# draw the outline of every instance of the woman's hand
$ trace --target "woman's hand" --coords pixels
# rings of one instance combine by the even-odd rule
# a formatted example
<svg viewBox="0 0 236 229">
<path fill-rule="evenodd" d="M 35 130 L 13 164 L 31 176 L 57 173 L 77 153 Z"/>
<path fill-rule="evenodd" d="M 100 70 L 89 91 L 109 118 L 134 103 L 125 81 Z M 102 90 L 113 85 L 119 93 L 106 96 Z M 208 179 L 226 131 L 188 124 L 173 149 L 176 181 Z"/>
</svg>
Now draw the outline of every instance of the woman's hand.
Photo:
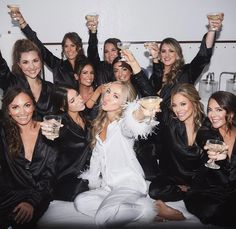
<svg viewBox="0 0 236 229">
<path fill-rule="evenodd" d="M 54 140 L 56 138 L 55 135 L 54 131 L 55 127 L 54 127 L 52 122 L 46 121 L 44 121 L 40 123 L 41 128 L 42 132 L 42 133 L 46 138 L 50 140 Z M 62 123 L 60 127 L 63 127 L 63 125 Z M 56 119 L 55 122 L 57 122 Z"/>
<path fill-rule="evenodd" d="M 209 24 L 208 23 L 209 31 L 220 31 L 222 26 L 222 22 L 224 17 L 224 14 L 220 14 L 219 16 L 214 19 L 212 17 L 208 16 L 208 20 Z"/>
<path fill-rule="evenodd" d="M 160 102 L 163 100 L 161 98 L 157 98 L 156 101 L 149 105 L 149 106 L 144 103 L 145 101 L 146 100 L 139 99 L 138 102 L 140 105 L 139 110 L 138 108 L 135 112 L 134 110 L 134 115 L 135 119 L 141 122 L 142 121 L 148 118 L 149 122 L 154 118 L 156 113 L 159 112 L 161 112 L 160 106 Z M 146 101 L 147 102 L 147 99 Z"/>
<path fill-rule="evenodd" d="M 21 28 L 24 28 L 27 24 L 24 18 L 19 10 L 15 11 L 10 11 L 9 13 L 11 17 L 13 20 L 18 22 Z M 8 5 L 8 8 L 11 9 L 10 5 Z"/>
<path fill-rule="evenodd" d="M 87 27 L 90 32 L 91 30 L 91 33 L 96 33 L 98 25 L 98 20 L 93 17 L 92 20 L 91 18 L 90 20 L 88 15 L 85 17 L 87 21 L 86 24 Z"/>
<path fill-rule="evenodd" d="M 153 60 L 159 60 L 159 47 L 158 43 L 154 42 L 148 42 L 144 44 L 145 48 L 147 48 L 149 51 Z"/>
<path fill-rule="evenodd" d="M 129 49 L 125 49 L 120 51 L 121 55 L 121 56 L 125 58 L 125 62 L 131 66 L 133 73 L 134 74 L 136 74 L 140 72 L 141 70 L 141 68 L 138 62 L 132 53 Z"/>
<path fill-rule="evenodd" d="M 218 145 L 219 148 L 214 150 L 212 150 L 212 147 L 208 144 L 207 143 L 204 147 L 205 150 L 207 150 L 208 158 L 209 158 L 208 163 L 212 162 L 213 161 L 225 160 L 227 158 L 228 148 L 229 148 L 225 143 L 222 145 Z"/>
<path fill-rule="evenodd" d="M 21 224 L 30 222 L 33 216 L 34 210 L 33 206 L 30 204 L 26 202 L 22 202 L 20 203 L 14 208 L 13 213 L 15 215 L 14 220 L 15 220 L 17 224 Z"/>
</svg>

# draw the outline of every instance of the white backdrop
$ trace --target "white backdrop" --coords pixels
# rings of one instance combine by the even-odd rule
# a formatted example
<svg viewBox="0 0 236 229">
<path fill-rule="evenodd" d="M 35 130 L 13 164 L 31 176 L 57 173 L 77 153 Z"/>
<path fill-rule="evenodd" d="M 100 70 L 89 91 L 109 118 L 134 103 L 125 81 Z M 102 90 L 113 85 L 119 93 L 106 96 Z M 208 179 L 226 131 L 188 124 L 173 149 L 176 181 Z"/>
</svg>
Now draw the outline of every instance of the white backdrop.
<svg viewBox="0 0 236 229">
<path fill-rule="evenodd" d="M 227 41 L 236 41 L 236 28 L 234 24 L 236 20 L 236 0 L 134 0 L 49 0 L 0 0 L 0 48 L 6 60 L 11 66 L 11 52 L 12 46 L 16 39 L 24 37 L 18 27 L 13 27 L 8 13 L 7 4 L 16 3 L 20 5 L 20 8 L 26 20 L 37 33 L 42 42 L 48 43 L 53 42 L 60 42 L 66 32 L 73 31 L 78 32 L 85 44 L 85 52 L 88 38 L 88 34 L 84 18 L 87 13 L 96 11 L 99 15 L 99 28 L 98 36 L 100 43 L 99 47 L 102 52 L 102 44 L 104 40 L 110 37 L 117 37 L 123 40 L 139 43 L 132 43 L 131 49 L 143 67 L 149 66 L 149 60 L 145 55 L 145 51 L 142 43 L 145 41 L 161 40 L 168 36 L 173 37 L 181 41 L 200 41 L 203 35 L 207 30 L 206 26 L 207 22 L 206 13 L 216 11 L 221 11 L 225 13 L 223 29 L 218 40 L 226 43 L 217 43 L 214 52 L 210 66 L 205 69 L 204 77 L 209 72 L 214 72 L 217 80 L 221 72 L 236 72 L 236 43 Z M 191 60 L 198 50 L 199 43 L 183 43 L 182 45 L 186 63 Z M 48 46 L 56 55 L 60 56 L 61 46 Z M 221 90 L 225 88 L 225 79 L 232 76 L 225 76 L 222 82 Z M 51 80 L 50 72 L 46 72 L 47 79 Z"/>
</svg>

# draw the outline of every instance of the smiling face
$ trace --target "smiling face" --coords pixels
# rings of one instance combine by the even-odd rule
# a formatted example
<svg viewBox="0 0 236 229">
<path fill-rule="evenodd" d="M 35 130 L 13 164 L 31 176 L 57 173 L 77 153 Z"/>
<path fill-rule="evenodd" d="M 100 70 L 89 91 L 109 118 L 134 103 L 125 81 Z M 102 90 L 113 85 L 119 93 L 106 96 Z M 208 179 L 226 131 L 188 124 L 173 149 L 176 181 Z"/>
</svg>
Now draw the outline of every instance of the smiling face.
<svg viewBox="0 0 236 229">
<path fill-rule="evenodd" d="M 104 94 L 102 101 L 102 108 L 104 111 L 111 112 L 118 112 L 122 109 L 122 105 L 123 105 L 125 101 L 125 97 L 123 92 L 122 89 L 122 84 L 112 83 L 107 89 L 105 93 Z"/>
<path fill-rule="evenodd" d="M 8 113 L 12 118 L 18 125 L 23 126 L 28 124 L 33 121 L 32 120 L 33 113 L 35 108 L 32 100 L 28 95 L 22 92 L 16 96 L 13 101 L 9 104 L 8 109 Z"/>
<path fill-rule="evenodd" d="M 186 122 L 190 120 L 193 120 L 193 114 L 194 110 L 192 102 L 186 97 L 179 93 L 178 93 L 174 95 L 172 99 L 172 109 L 178 119 L 183 122 Z"/>
<path fill-rule="evenodd" d="M 25 75 L 25 76 L 29 78 L 34 79 L 37 77 L 41 70 L 42 66 L 42 64 L 39 56 L 37 52 L 35 51 L 31 51 L 27 52 L 22 52 L 21 55 L 20 59 L 18 63 L 18 64 L 22 71 Z"/>
<path fill-rule="evenodd" d="M 73 112 L 78 112 L 84 110 L 85 108 L 84 102 L 82 98 L 78 92 L 76 90 L 72 89 L 68 89 L 67 92 L 68 108 L 68 113 Z"/>
<path fill-rule="evenodd" d="M 92 84 L 94 80 L 94 71 L 93 67 L 89 64 L 88 64 L 86 65 L 85 65 L 83 69 L 81 71 L 79 77 L 77 74 L 75 75 L 76 79 L 78 79 L 80 84 L 85 86 L 90 87 Z"/>
<path fill-rule="evenodd" d="M 226 127 L 226 110 L 225 110 L 219 106 L 219 104 L 214 99 L 210 99 L 208 104 L 207 113 L 208 117 L 212 124 L 213 128 L 220 129 L 225 129 Z"/>
<path fill-rule="evenodd" d="M 174 47 L 168 44 L 166 44 L 164 43 L 161 48 L 160 53 L 161 60 L 166 67 L 171 67 L 176 61 L 178 57 L 177 53 Z"/>
<path fill-rule="evenodd" d="M 73 61 L 75 60 L 78 54 L 77 48 L 75 44 L 69 39 L 68 38 L 65 40 L 65 44 L 63 48 L 64 52 L 64 54 L 68 60 Z"/>
<path fill-rule="evenodd" d="M 125 82 L 130 81 L 131 75 L 132 77 L 132 72 L 127 68 L 124 66 L 122 66 L 122 62 L 118 62 L 120 61 L 116 62 L 113 66 L 113 69 L 114 75 L 117 81 L 121 81 Z"/>
<path fill-rule="evenodd" d="M 113 60 L 118 56 L 118 50 L 115 46 L 114 44 L 110 43 L 106 43 L 104 49 L 104 60 L 109 63 L 112 64 Z"/>
</svg>

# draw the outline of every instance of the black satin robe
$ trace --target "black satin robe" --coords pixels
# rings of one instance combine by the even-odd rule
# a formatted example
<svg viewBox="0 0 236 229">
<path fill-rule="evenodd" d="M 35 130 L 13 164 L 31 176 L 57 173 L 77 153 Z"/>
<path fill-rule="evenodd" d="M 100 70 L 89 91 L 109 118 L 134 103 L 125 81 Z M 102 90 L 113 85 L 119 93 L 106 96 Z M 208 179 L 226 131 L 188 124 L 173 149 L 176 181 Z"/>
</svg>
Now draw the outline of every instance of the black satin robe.
<svg viewBox="0 0 236 229">
<path fill-rule="evenodd" d="M 87 127 L 84 129 L 74 122 L 67 114 L 62 114 L 62 123 L 64 126 L 60 129 L 60 133 L 59 138 L 54 140 L 54 141 L 57 146 L 59 151 L 57 163 L 57 176 L 56 183 L 54 189 L 54 199 L 69 201 L 73 201 L 77 194 L 88 190 L 88 186 L 87 182 L 77 178 L 79 174 L 87 168 L 90 160 L 91 152 L 89 145 L 89 133 Z"/>
<path fill-rule="evenodd" d="M 52 112 L 53 108 L 52 98 L 53 94 L 54 86 L 51 82 L 40 79 L 42 84 L 42 89 L 37 102 L 36 100 L 36 115 L 35 119 L 41 121 L 42 121 L 43 116 Z M 26 78 L 22 75 L 23 76 L 14 75 L 10 70 L 5 60 L 2 56 L 0 51 L 0 88 L 2 88 L 5 92 L 9 86 L 19 86 L 26 89 L 31 90 L 28 82 Z"/>
<path fill-rule="evenodd" d="M 205 34 L 202 40 L 200 48 L 197 54 L 190 63 L 184 65 L 181 70 L 177 75 L 175 80 L 173 84 L 169 84 L 165 85 L 162 87 L 163 82 L 162 82 L 164 74 L 163 75 L 164 65 L 161 63 L 153 63 L 153 72 L 149 80 L 156 93 L 161 89 L 160 94 L 160 96 L 163 100 L 163 104 L 165 104 L 168 108 L 170 105 L 171 92 L 176 85 L 183 83 L 189 83 L 194 84 L 202 73 L 204 69 L 210 62 L 211 57 L 213 48 L 207 48 L 206 45 L 206 36 Z"/>
<path fill-rule="evenodd" d="M 55 177 L 55 164 L 57 156 L 57 151 L 44 136 L 42 136 L 40 131 L 35 144 L 32 160 L 28 161 L 25 157 L 23 148 L 22 150 L 13 161 L 9 157 L 6 140 L 5 139 L 5 133 L 4 128 L 0 126 L 0 202 L 0 220 L 8 220 L 13 223 L 12 219 L 13 215 L 12 211 L 20 202 L 29 202 L 34 208 L 34 213 L 33 218 L 29 224 L 25 224 L 25 228 L 33 228 L 33 226 L 43 214 L 46 210 L 52 198 L 52 184 Z"/>
<path fill-rule="evenodd" d="M 95 81 L 97 86 L 114 81 L 115 81 L 115 79 L 113 71 L 112 64 L 110 64 L 104 61 L 101 61 L 99 55 L 98 48 L 98 44 L 97 33 L 91 33 L 90 31 L 89 36 L 88 46 L 87 55 L 89 59 L 92 63 L 94 67 L 96 75 Z"/>
<path fill-rule="evenodd" d="M 74 76 L 74 72 L 72 67 L 68 60 L 64 60 L 59 58 L 51 53 L 38 38 L 36 32 L 32 30 L 30 26 L 28 24 L 22 31 L 26 37 L 32 41 L 37 45 L 41 52 L 43 59 L 47 66 L 51 69 L 53 76 L 53 81 L 55 84 L 64 85 L 70 86 L 76 88 L 78 87 L 78 84 Z M 82 57 L 85 58 L 85 56 Z"/>
<path fill-rule="evenodd" d="M 204 223 L 209 224 L 213 224 L 222 226 L 235 228 L 236 226 L 235 214 L 236 208 L 236 140 L 235 140 L 232 152 L 231 159 L 227 158 L 224 160 L 215 162 L 221 166 L 218 170 L 208 168 L 204 166 L 204 165 L 208 159 L 207 153 L 208 152 L 204 151 L 204 159 L 202 160 L 202 164 L 201 169 L 194 180 L 192 187 L 187 193 L 184 199 L 185 204 L 189 212 L 195 215 Z M 212 128 L 210 122 L 207 118 L 204 124 L 199 131 L 197 135 L 197 143 L 203 148 L 207 140 L 211 138 L 220 140 L 224 140 L 223 139 L 218 130 Z"/>
<path fill-rule="evenodd" d="M 195 144 L 189 147 L 188 143 L 187 134 L 185 124 L 177 119 L 172 117 L 171 113 L 166 111 L 159 115 L 160 124 L 159 124 L 155 141 L 156 149 L 158 153 L 159 165 L 159 172 L 156 177 L 151 183 L 149 189 L 149 193 L 150 197 L 156 199 L 160 199 L 164 201 L 175 201 L 183 199 L 185 192 L 182 192 L 178 185 L 182 185 L 191 186 L 192 180 L 198 170 L 200 166 L 202 155 L 202 150 Z"/>
</svg>

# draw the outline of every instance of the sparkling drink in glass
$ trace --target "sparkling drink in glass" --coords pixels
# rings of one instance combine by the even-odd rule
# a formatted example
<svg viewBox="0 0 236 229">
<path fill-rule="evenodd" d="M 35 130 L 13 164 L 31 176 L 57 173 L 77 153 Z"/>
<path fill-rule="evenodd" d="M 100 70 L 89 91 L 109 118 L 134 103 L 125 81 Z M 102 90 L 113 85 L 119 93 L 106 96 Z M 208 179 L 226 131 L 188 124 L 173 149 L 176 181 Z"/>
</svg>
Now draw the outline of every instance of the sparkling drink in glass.
<svg viewBox="0 0 236 229">
<path fill-rule="evenodd" d="M 156 108 L 159 107 L 162 100 L 159 96 L 146 96 L 148 97 L 144 97 L 138 100 L 140 105 L 145 109 L 149 110 L 151 114 L 152 113 L 153 113 Z M 150 116 L 149 123 L 150 123 L 153 117 Z"/>
<path fill-rule="evenodd" d="M 216 139 L 208 139 L 206 143 L 206 145 L 208 148 L 208 150 L 219 153 L 222 153 L 223 150 L 222 147 L 224 144 L 224 142 Z M 220 167 L 219 165 L 215 163 L 215 160 L 211 159 L 211 161 L 206 163 L 205 164 L 206 167 L 213 169 L 219 169 Z"/>
<path fill-rule="evenodd" d="M 212 12 L 207 14 L 207 18 L 210 20 L 219 20 L 223 21 L 224 17 L 224 13 L 222 12 Z M 212 30 L 213 30 L 217 31 L 218 29 L 213 27 Z"/>
</svg>

